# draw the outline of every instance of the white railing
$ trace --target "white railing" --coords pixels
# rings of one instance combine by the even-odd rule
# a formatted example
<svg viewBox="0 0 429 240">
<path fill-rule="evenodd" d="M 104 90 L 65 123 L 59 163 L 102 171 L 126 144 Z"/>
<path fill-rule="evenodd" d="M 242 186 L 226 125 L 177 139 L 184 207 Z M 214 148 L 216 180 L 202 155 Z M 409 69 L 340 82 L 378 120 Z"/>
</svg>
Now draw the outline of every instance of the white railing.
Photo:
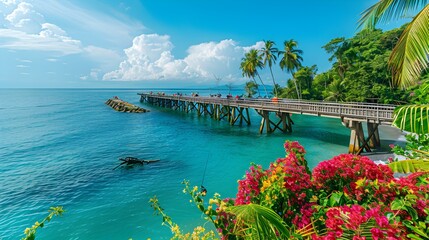
<svg viewBox="0 0 429 240">
<path fill-rule="evenodd" d="M 277 103 L 269 99 L 238 99 L 233 98 L 229 99 L 216 97 L 197 97 L 183 96 L 148 94 L 142 93 L 138 95 L 154 98 L 178 101 L 186 101 L 207 104 L 217 104 L 225 106 L 252 108 L 259 110 L 263 110 L 277 112 L 281 112 L 296 113 L 312 115 L 351 119 L 351 120 L 376 122 L 382 124 L 391 124 L 393 120 L 394 105 L 351 102 L 343 103 L 308 100 L 278 99 Z"/>
</svg>

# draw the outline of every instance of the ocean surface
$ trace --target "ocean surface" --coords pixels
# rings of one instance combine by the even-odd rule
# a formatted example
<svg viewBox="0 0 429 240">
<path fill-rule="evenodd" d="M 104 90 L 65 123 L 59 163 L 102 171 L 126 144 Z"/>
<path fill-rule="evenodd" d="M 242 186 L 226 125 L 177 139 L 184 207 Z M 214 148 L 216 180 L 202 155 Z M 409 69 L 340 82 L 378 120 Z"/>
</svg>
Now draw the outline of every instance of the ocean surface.
<svg viewBox="0 0 429 240">
<path fill-rule="evenodd" d="M 242 178 L 251 162 L 268 167 L 269 163 L 285 155 L 283 144 L 285 140 L 297 140 L 306 148 L 308 161 L 311 168 L 319 162 L 348 151 L 349 130 L 342 126 L 339 119 L 294 115 L 293 133 L 287 134 L 277 132 L 268 135 L 258 133 L 260 119 L 255 112 L 251 112 L 252 126 L 231 126 L 225 121 L 216 121 L 209 118 L 141 104 L 137 92 L 161 91 L 146 89 L 0 89 L 1 102 L 0 109 L 0 240 L 21 239 L 25 228 L 44 218 L 50 206 L 63 206 L 66 211 L 62 217 L 56 217 L 37 233 L 37 239 L 80 239 L 84 240 L 113 239 L 169 239 L 172 235 L 167 227 L 161 225 L 162 219 L 150 208 L 149 199 L 156 195 L 168 215 L 186 231 L 191 231 L 196 225 L 204 225 L 210 229 L 210 224 L 204 221 L 198 209 L 189 202 L 190 197 L 182 193 L 184 179 L 190 180 L 192 185 L 201 185 L 202 181 L 210 196 L 216 192 L 223 197 L 235 197 L 238 180 Z M 116 112 L 103 103 L 114 96 L 151 110 L 149 113 L 133 114 Z M 119 163 L 118 159 L 127 156 L 149 159 L 159 159 L 161 161 L 140 167 L 112 169 Z M 383 146 L 397 142 L 398 131 L 382 127 L 381 137 Z M 168 93 L 178 92 L 186 93 L 197 92 L 201 95 L 214 94 L 213 90 L 162 90 Z M 232 94 L 242 94 L 239 89 Z"/>
</svg>

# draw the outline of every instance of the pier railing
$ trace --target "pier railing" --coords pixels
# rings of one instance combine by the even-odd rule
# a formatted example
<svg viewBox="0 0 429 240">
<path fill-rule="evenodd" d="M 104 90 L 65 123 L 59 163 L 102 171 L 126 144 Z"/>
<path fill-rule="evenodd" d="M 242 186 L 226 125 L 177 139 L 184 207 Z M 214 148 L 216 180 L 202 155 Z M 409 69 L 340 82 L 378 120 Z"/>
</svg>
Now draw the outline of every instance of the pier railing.
<svg viewBox="0 0 429 240">
<path fill-rule="evenodd" d="M 345 119 L 363 122 L 371 122 L 386 125 L 391 125 L 393 118 L 394 105 L 381 104 L 361 103 L 353 102 L 345 103 L 318 101 L 301 100 L 281 99 L 274 101 L 270 99 L 243 99 L 211 97 L 197 97 L 185 96 L 165 95 L 138 93 L 143 97 L 154 97 L 152 98 L 180 101 L 186 101 L 205 104 L 214 104 L 235 107 L 252 108 L 258 111 L 268 111 L 282 113 L 291 113 L 329 117 Z"/>
</svg>

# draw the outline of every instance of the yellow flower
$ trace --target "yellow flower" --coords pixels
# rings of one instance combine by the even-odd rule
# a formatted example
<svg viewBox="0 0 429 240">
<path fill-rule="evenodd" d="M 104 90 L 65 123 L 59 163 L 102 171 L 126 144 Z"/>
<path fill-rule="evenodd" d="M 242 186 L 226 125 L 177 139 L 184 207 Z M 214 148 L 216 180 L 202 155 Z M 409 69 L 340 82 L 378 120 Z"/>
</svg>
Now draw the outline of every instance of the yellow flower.
<svg viewBox="0 0 429 240">
<path fill-rule="evenodd" d="M 361 178 L 363 179 L 360 179 L 355 182 L 356 184 L 356 189 L 360 188 L 358 187 L 363 187 L 363 183 L 364 183 L 366 179 L 365 178 Z"/>
<path fill-rule="evenodd" d="M 180 229 L 178 225 L 175 225 L 171 227 L 171 231 L 174 233 L 180 233 Z"/>
<path fill-rule="evenodd" d="M 317 202 L 318 201 L 318 197 L 315 195 L 313 195 L 310 201 L 311 202 Z"/>
</svg>

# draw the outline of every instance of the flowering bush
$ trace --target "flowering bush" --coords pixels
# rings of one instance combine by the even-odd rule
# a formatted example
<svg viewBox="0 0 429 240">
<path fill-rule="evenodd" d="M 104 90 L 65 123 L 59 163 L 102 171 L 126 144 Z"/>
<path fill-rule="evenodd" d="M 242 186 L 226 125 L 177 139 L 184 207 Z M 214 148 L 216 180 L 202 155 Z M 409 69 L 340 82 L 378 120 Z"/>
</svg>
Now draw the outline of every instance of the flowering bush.
<svg viewBox="0 0 429 240">
<path fill-rule="evenodd" d="M 424 222 L 429 213 L 429 173 L 414 174 L 400 179 L 395 179 L 390 168 L 384 165 L 378 165 L 366 157 L 347 154 L 342 154 L 331 159 L 318 164 L 311 173 L 308 168 L 305 158 L 305 149 L 297 142 L 291 142 L 287 141 L 284 146 L 286 151 L 286 157 L 271 163 L 268 169 L 264 170 L 259 165 L 252 165 L 242 180 L 238 181 L 238 191 L 234 205 L 240 205 L 253 203 L 270 208 L 279 215 L 290 228 L 296 230 L 312 228 L 312 239 L 335 239 L 339 238 L 350 239 L 403 239 L 413 233 L 412 226 L 418 226 L 414 224 L 403 225 L 402 221 Z M 220 222 L 233 219 L 233 215 L 228 218 L 219 218 Z"/>
<path fill-rule="evenodd" d="M 334 191 L 339 191 L 343 190 L 349 194 L 356 186 L 355 182 L 360 179 L 379 180 L 384 180 L 388 181 L 393 179 L 393 173 L 390 168 L 384 165 L 376 165 L 373 161 L 366 157 L 358 156 L 350 154 L 343 154 L 334 157 L 330 160 L 324 161 L 318 164 L 313 171 L 313 183 L 315 187 L 329 192 Z"/>
<path fill-rule="evenodd" d="M 349 239 L 364 239 L 368 238 L 377 239 L 401 239 L 406 236 L 400 236 L 400 231 L 397 223 L 393 224 L 390 224 L 388 218 L 385 216 L 386 212 L 380 210 L 380 206 L 366 210 L 362 205 L 358 205 L 346 206 L 348 205 L 335 208 L 330 208 L 327 212 L 326 226 L 328 233 L 324 236 L 314 236 L 313 239 L 328 240 L 341 238 L 341 237 Z"/>
<path fill-rule="evenodd" d="M 232 209 L 248 205 L 252 210 L 255 205 L 271 209 L 273 213 L 281 218 L 290 231 L 285 234 L 284 231 L 274 230 L 274 234 L 281 234 L 289 239 L 299 239 L 308 238 L 325 240 L 336 239 L 404 239 L 408 238 L 419 239 L 429 238 L 429 172 L 417 173 L 398 179 L 394 178 L 391 169 L 384 165 L 377 165 L 367 157 L 343 154 L 322 162 L 310 173 L 305 158 L 305 149 L 297 142 L 291 142 L 287 141 L 284 146 L 286 151 L 286 156 L 270 164 L 269 168 L 264 170 L 261 166 L 253 164 L 246 173 L 243 179 L 238 181 L 238 191 L 235 199 L 222 199 L 217 195 L 206 205 L 198 188 L 190 189 L 188 183 L 186 192 L 190 193 L 198 207 L 216 227 L 222 239 L 240 239 L 254 231 L 256 227 L 260 227 L 257 222 L 253 221 L 242 224 L 241 219 L 243 212 L 239 217 Z M 267 225 L 265 228 L 274 229 Z"/>
</svg>

